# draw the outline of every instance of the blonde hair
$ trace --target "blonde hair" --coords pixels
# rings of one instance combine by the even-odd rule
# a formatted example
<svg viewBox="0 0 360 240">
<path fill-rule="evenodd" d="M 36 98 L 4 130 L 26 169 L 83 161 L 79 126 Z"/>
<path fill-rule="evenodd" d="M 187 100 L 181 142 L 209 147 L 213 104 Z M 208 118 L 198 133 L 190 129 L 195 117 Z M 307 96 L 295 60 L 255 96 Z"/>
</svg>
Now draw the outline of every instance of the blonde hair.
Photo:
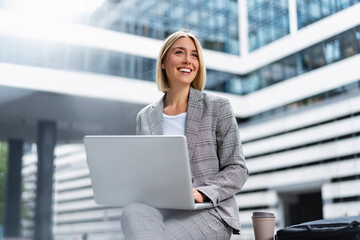
<svg viewBox="0 0 360 240">
<path fill-rule="evenodd" d="M 206 70 L 202 53 L 202 48 L 200 42 L 191 32 L 181 30 L 174 33 L 167 37 L 162 46 L 159 55 L 157 59 L 156 68 L 156 83 L 159 90 L 165 93 L 169 90 L 169 86 L 167 80 L 166 72 L 161 66 L 166 56 L 169 49 L 178 39 L 183 37 L 187 37 L 193 40 L 198 54 L 199 66 L 198 72 L 195 78 L 191 84 L 192 87 L 201 91 L 204 89 L 206 82 Z"/>
</svg>

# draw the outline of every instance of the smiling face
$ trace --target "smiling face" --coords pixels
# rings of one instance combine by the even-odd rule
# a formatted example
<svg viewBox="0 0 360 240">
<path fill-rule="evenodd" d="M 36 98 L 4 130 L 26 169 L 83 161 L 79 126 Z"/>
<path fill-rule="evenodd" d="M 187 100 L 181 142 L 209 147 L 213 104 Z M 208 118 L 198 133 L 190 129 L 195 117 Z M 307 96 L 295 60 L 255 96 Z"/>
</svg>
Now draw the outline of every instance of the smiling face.
<svg viewBox="0 0 360 240">
<path fill-rule="evenodd" d="M 165 70 L 168 82 L 170 88 L 177 86 L 190 86 L 191 83 L 195 78 L 198 72 L 199 64 L 198 53 L 194 42 L 191 38 L 187 37 L 182 37 L 175 41 L 174 43 L 169 49 L 164 60 L 161 65 L 162 69 Z"/>
</svg>

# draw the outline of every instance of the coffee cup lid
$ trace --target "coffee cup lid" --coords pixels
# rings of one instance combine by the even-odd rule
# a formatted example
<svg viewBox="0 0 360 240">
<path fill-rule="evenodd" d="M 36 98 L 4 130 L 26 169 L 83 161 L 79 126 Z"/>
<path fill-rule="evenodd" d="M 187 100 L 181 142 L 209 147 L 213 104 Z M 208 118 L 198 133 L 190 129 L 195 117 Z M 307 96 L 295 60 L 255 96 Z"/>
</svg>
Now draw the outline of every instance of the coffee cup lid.
<svg viewBox="0 0 360 240">
<path fill-rule="evenodd" d="M 275 215 L 273 213 L 267 212 L 253 212 L 253 216 L 251 217 L 256 218 L 265 218 L 263 217 L 268 218 L 275 218 Z"/>
</svg>

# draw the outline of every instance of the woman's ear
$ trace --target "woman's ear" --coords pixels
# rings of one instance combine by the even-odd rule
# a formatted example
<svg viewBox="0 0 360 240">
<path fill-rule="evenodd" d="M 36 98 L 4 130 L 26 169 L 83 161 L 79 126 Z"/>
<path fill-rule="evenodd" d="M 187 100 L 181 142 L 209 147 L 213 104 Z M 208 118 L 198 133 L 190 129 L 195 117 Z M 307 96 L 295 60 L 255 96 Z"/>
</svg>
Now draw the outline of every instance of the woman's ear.
<svg viewBox="0 0 360 240">
<path fill-rule="evenodd" d="M 165 69 L 165 66 L 163 62 L 161 65 L 162 70 L 163 69 Z"/>
</svg>

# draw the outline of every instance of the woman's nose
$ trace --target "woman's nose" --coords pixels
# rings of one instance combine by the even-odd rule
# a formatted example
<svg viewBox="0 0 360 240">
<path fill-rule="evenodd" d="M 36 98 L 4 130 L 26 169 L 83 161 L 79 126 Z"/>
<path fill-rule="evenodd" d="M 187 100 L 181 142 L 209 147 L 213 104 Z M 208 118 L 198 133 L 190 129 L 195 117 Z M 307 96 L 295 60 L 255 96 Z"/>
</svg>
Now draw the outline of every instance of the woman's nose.
<svg viewBox="0 0 360 240">
<path fill-rule="evenodd" d="M 184 63 L 190 63 L 190 55 L 189 54 L 185 54 L 183 60 Z"/>
</svg>

